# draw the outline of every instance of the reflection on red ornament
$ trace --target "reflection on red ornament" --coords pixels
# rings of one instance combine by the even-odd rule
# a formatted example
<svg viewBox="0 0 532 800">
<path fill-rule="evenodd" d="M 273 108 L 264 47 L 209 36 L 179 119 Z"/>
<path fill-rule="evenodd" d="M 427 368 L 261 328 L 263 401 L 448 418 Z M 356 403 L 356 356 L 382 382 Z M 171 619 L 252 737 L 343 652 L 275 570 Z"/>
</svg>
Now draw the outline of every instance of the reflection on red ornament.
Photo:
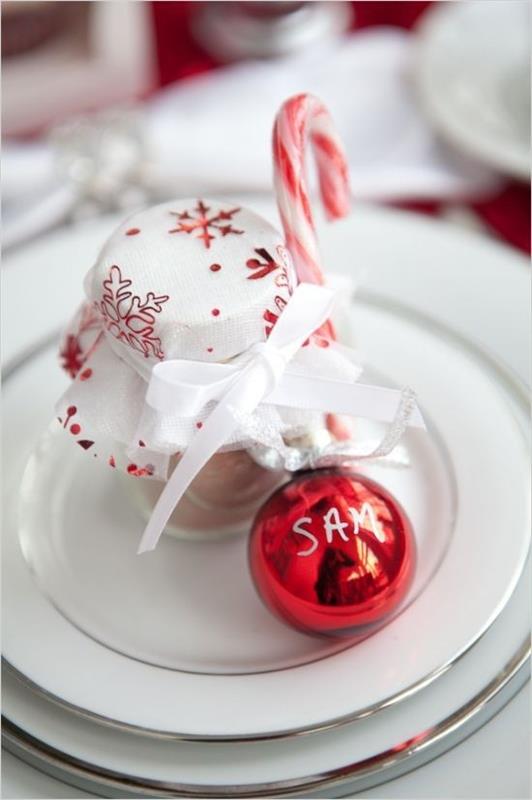
<svg viewBox="0 0 532 800">
<path fill-rule="evenodd" d="M 352 636 L 368 633 L 390 615 L 403 600 L 412 582 L 416 558 L 415 542 L 410 522 L 398 502 L 380 485 L 364 476 L 345 470 L 322 470 L 302 474 L 275 492 L 259 511 L 253 525 L 250 541 L 250 567 L 257 590 L 268 608 L 294 627 L 313 633 Z"/>
</svg>

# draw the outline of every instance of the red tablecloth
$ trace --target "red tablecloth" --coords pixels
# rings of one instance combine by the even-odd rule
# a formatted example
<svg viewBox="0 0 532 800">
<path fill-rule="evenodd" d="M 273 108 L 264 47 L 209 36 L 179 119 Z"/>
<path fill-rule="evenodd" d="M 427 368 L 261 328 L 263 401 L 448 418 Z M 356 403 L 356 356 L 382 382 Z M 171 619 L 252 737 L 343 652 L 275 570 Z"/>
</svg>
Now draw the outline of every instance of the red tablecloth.
<svg viewBox="0 0 532 800">
<path fill-rule="evenodd" d="M 190 19 L 196 4 L 192 2 L 181 2 L 157 1 L 151 3 L 152 15 L 155 33 L 159 78 L 159 85 L 162 86 L 192 75 L 216 68 L 219 64 L 195 42 L 190 29 Z M 508 243 L 528 253 L 531 246 L 531 206 L 530 187 L 516 181 L 508 181 L 500 192 L 469 205 L 496 234 Z M 404 2 L 400 0 L 385 2 L 377 1 L 352 2 L 355 11 L 353 26 L 354 31 L 374 25 L 392 25 L 408 29 L 412 28 L 431 4 L 425 0 L 417 2 Z M 445 208 L 444 203 L 404 203 L 401 205 L 426 213 L 437 214 Z"/>
</svg>

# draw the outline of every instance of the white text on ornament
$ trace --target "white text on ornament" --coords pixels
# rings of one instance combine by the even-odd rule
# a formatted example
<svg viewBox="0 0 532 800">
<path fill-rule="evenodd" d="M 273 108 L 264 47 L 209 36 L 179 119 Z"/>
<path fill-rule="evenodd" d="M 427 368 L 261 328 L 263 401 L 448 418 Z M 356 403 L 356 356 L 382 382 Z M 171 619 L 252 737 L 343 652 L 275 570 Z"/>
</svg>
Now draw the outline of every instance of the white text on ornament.
<svg viewBox="0 0 532 800">
<path fill-rule="evenodd" d="M 385 537 L 374 510 L 370 503 L 364 501 L 359 510 L 352 507 L 348 508 L 352 518 L 352 523 L 342 521 L 337 507 L 331 507 L 323 517 L 323 525 L 326 542 L 332 544 L 335 532 L 344 542 L 349 542 L 348 528 L 352 535 L 358 535 L 360 528 L 369 529 L 380 542 L 385 541 Z M 312 523 L 311 517 L 301 517 L 293 524 L 292 531 L 308 539 L 310 545 L 307 549 L 298 552 L 297 556 L 310 556 L 315 552 L 319 544 L 317 536 L 303 526 Z"/>
</svg>

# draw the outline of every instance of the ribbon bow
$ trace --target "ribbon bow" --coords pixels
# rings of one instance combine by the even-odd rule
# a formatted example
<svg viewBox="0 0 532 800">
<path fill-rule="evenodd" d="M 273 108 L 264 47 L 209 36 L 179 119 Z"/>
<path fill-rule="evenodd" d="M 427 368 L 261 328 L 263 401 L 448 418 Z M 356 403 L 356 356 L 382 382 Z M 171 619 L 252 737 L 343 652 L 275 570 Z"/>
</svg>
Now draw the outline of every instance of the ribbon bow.
<svg viewBox="0 0 532 800">
<path fill-rule="evenodd" d="M 401 392 L 393 389 L 296 373 L 290 369 L 290 361 L 308 337 L 329 318 L 334 302 L 334 292 L 322 286 L 300 282 L 280 316 L 267 341 L 256 344 L 243 357 L 230 364 L 213 364 L 183 360 L 166 360 L 153 367 L 145 401 L 153 408 L 162 412 L 177 412 L 185 416 L 195 416 L 208 402 L 217 401 L 216 406 L 180 459 L 158 500 L 141 540 L 138 554 L 154 549 L 174 509 L 194 478 L 217 450 L 226 442 L 238 425 L 243 414 L 250 414 L 265 400 L 270 404 L 366 417 L 385 422 L 393 422 L 401 401 Z M 406 424 L 424 428 L 423 418 L 416 405 L 412 403 Z"/>
</svg>

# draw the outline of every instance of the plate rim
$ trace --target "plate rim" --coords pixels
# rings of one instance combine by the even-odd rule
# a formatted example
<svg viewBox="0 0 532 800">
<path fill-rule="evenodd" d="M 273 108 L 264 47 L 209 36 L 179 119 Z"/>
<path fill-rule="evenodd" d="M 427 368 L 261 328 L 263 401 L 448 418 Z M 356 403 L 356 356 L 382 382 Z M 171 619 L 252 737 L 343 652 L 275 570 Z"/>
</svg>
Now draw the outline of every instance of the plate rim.
<svg viewBox="0 0 532 800">
<path fill-rule="evenodd" d="M 396 704 L 429 685 L 451 666 L 468 653 L 493 624 L 506 605 L 523 571 L 526 561 L 526 553 L 510 593 L 499 606 L 487 624 L 457 656 L 441 665 L 430 673 L 399 692 L 365 708 L 318 723 L 275 731 L 239 735 L 227 734 L 189 734 L 148 728 L 110 718 L 71 703 L 41 687 L 21 672 L 2 655 L 2 663 L 33 691 L 81 717 L 92 719 L 109 727 L 140 733 L 157 738 L 210 743 L 223 742 L 248 742 L 284 739 L 337 728 Z M 402 302 L 393 300 L 374 291 L 360 290 L 356 296 L 369 305 L 374 304 L 386 311 L 394 311 L 411 318 L 420 319 L 434 331 L 443 332 L 468 351 L 481 359 L 503 379 L 505 384 L 518 396 L 520 402 L 527 402 L 528 395 L 524 381 L 484 346 L 456 330 L 451 326 Z M 52 343 L 55 337 L 54 333 L 40 339 L 35 345 L 11 360 L 4 370 L 4 380 L 8 380 L 11 375 Z"/>
<path fill-rule="evenodd" d="M 231 785 L 180 784 L 143 779 L 104 768 L 65 753 L 32 736 L 14 723 L 6 716 L 2 716 L 2 740 L 6 749 L 34 766 L 57 777 L 58 771 L 86 782 L 75 784 L 87 789 L 88 783 L 119 789 L 137 790 L 145 796 L 204 798 L 230 797 L 235 798 L 293 796 L 304 790 L 314 792 L 358 780 L 365 783 L 360 790 L 376 786 L 411 771 L 463 741 L 499 712 L 526 683 L 529 678 L 527 668 L 531 651 L 530 638 L 526 637 L 518 649 L 493 679 L 486 684 L 467 702 L 413 740 L 409 739 L 368 758 L 318 774 L 266 783 Z M 156 795 L 144 794 L 156 790 Z"/>
<path fill-rule="evenodd" d="M 494 170 L 522 181 L 529 181 L 531 172 L 530 160 L 521 153 L 508 154 L 505 148 L 494 146 L 494 137 L 489 135 L 481 141 L 468 134 L 468 126 L 456 121 L 454 116 L 448 113 L 448 109 L 445 103 L 431 88 L 432 80 L 431 70 L 427 69 L 427 63 L 430 58 L 433 37 L 456 11 L 450 8 L 453 4 L 443 3 L 436 6 L 422 18 L 416 28 L 416 37 L 414 52 L 418 68 L 413 71 L 413 83 L 423 107 L 439 133 L 453 146 Z"/>
</svg>

